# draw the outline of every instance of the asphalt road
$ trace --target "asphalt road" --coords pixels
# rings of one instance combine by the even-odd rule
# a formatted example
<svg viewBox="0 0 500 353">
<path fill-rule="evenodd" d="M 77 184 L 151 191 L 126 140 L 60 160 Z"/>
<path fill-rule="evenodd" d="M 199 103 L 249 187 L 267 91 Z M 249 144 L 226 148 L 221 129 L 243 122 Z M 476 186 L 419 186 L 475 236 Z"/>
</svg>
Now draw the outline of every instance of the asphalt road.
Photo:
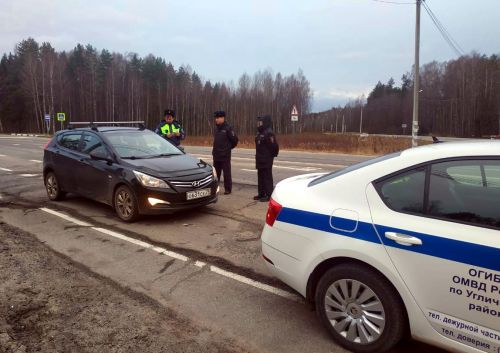
<svg viewBox="0 0 500 353">
<path fill-rule="evenodd" d="M 56 251 L 87 267 L 92 271 L 150 298 L 188 319 L 195 325 L 215 331 L 233 340 L 240 346 L 256 352 L 345 352 L 334 344 L 319 323 L 314 312 L 292 291 L 271 277 L 265 268 L 260 257 L 260 232 L 264 223 L 267 204 L 251 200 L 256 191 L 253 150 L 236 149 L 233 155 L 234 193 L 228 196 L 220 195 L 219 202 L 201 210 L 166 216 L 146 217 L 135 224 L 125 224 L 118 220 L 111 208 L 70 194 L 63 202 L 50 202 L 46 196 L 41 174 L 42 168 L 43 147 L 48 140 L 44 138 L 0 136 L 0 220 L 33 235 Z M 315 172 L 328 172 L 370 157 L 281 151 L 274 168 L 275 181 L 294 175 Z M 394 352 L 442 352 L 417 342 L 412 341 L 401 344 Z M 210 148 L 187 147 L 186 151 L 210 161 Z"/>
<path fill-rule="evenodd" d="M 334 171 L 347 166 L 372 158 L 371 156 L 358 156 L 343 154 L 336 154 L 316 152 L 308 152 L 280 151 L 279 156 L 275 159 L 273 167 L 273 176 L 276 182 L 295 175 L 310 173 L 322 173 Z M 233 150 L 232 159 L 232 168 L 233 178 L 235 182 L 250 185 L 256 185 L 255 150 L 237 148 Z M 186 146 L 185 151 L 208 161 L 212 162 L 211 147 L 202 147 Z"/>
</svg>

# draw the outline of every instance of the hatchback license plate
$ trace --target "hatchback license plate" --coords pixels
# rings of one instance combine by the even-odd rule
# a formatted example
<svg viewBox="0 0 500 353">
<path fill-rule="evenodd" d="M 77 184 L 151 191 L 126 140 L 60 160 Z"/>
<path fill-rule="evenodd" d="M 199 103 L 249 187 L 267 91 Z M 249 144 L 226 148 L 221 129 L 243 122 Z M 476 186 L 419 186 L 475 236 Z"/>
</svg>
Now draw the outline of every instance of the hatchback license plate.
<svg viewBox="0 0 500 353">
<path fill-rule="evenodd" d="M 206 197 L 211 195 L 211 189 L 207 188 L 208 189 L 202 189 L 194 191 L 187 192 L 186 195 L 187 200 L 189 200 L 201 198 Z"/>
</svg>

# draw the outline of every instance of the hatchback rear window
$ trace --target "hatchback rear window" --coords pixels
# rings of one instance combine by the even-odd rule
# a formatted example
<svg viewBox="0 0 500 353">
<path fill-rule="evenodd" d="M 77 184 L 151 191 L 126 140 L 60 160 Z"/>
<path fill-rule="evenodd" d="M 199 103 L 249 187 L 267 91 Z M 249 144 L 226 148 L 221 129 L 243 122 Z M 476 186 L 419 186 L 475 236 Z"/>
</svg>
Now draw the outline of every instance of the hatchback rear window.
<svg viewBox="0 0 500 353">
<path fill-rule="evenodd" d="M 58 137 L 58 141 L 59 145 L 68 149 L 77 151 L 79 147 L 80 141 L 82 134 L 81 132 L 69 132 L 71 133 L 66 133 L 62 134 Z"/>
</svg>

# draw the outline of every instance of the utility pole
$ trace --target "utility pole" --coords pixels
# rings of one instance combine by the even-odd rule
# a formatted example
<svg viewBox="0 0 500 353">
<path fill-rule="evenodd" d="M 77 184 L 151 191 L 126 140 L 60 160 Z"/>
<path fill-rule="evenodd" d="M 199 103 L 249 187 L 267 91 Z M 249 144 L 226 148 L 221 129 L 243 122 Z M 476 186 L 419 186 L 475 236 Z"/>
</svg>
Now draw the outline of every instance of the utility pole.
<svg viewBox="0 0 500 353">
<path fill-rule="evenodd" d="M 362 133 L 362 129 L 363 115 L 363 105 L 361 105 L 361 110 L 360 125 L 360 134 Z"/>
<path fill-rule="evenodd" d="M 418 121 L 419 106 L 418 108 L 419 100 L 419 47 L 420 37 L 420 16 L 421 0 L 416 0 L 416 16 L 415 39 L 415 51 L 414 74 L 414 83 L 413 106 L 413 113 L 412 136 L 412 147 L 417 147 L 417 136 L 419 128 Z"/>
</svg>

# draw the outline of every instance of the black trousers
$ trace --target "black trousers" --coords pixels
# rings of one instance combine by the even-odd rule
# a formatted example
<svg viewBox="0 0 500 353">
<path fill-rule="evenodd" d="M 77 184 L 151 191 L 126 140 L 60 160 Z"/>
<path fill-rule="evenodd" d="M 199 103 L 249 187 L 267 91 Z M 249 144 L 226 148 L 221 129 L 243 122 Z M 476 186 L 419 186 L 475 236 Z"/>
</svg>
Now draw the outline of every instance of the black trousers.
<svg viewBox="0 0 500 353">
<path fill-rule="evenodd" d="M 261 168 L 257 169 L 258 177 L 258 192 L 259 196 L 271 196 L 273 189 L 273 184 L 272 167 L 270 168 Z"/>
<path fill-rule="evenodd" d="M 224 188 L 226 192 L 231 192 L 232 190 L 232 185 L 231 166 L 231 162 L 232 161 L 229 160 L 225 161 L 214 161 L 214 166 L 217 176 L 218 181 L 220 182 L 221 176 L 222 172 L 224 176 Z"/>
</svg>

